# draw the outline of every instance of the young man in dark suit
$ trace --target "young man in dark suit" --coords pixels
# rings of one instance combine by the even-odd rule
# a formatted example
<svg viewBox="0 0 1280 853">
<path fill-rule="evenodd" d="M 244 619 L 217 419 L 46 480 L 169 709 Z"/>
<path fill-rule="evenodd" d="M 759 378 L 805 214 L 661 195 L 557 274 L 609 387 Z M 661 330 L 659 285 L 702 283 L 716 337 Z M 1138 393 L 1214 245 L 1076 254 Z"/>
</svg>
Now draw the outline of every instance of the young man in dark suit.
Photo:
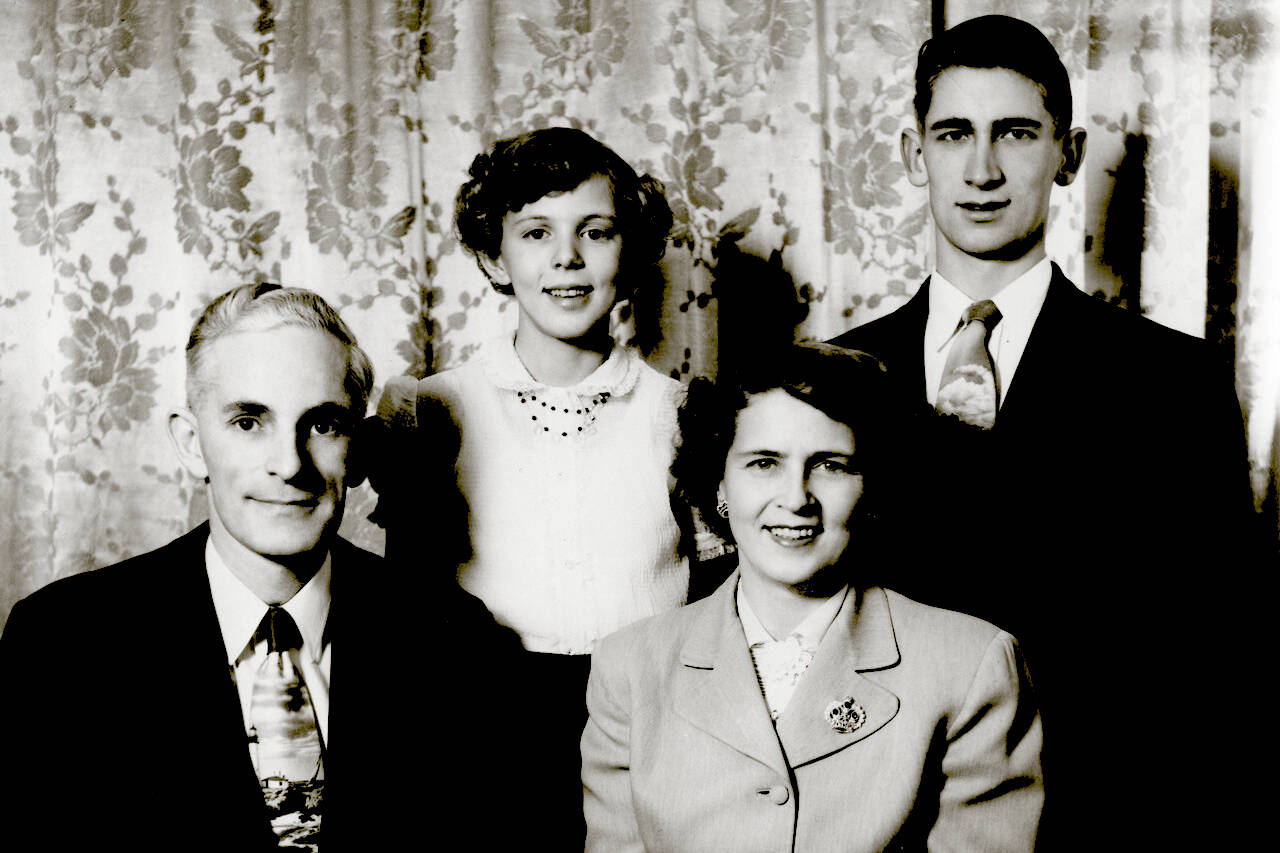
<svg viewBox="0 0 1280 853">
<path fill-rule="evenodd" d="M 170 416 L 169 431 L 180 460 L 192 475 L 208 483 L 210 521 L 159 549 L 110 567 L 56 581 L 15 605 L 0 642 L 0 728 L 7 743 L 0 766 L 0 802 L 8 831 L 40 850 L 136 850 L 391 849 L 437 829 L 414 826 L 412 815 L 447 814 L 451 826 L 465 826 L 481 778 L 465 771 L 477 754 L 451 744 L 472 742 L 464 731 L 494 686 L 496 629 L 481 605 L 420 582 L 338 537 L 347 488 L 362 481 L 357 434 L 374 380 L 369 361 L 338 314 L 311 291 L 264 284 L 238 287 L 215 300 L 195 323 L 187 347 L 187 403 Z M 419 654 L 435 630 L 466 650 L 468 665 L 456 653 Z M 450 702 L 435 694 L 444 683 Z"/>
<path fill-rule="evenodd" d="M 1223 791 L 1221 755 L 1189 737 L 1188 724 L 1185 687 L 1199 667 L 1208 667 L 1222 614 L 1171 570 L 1233 561 L 1247 551 L 1251 511 L 1240 412 L 1227 371 L 1215 363 L 1205 343 L 1085 295 L 1045 255 L 1045 227 L 1052 187 L 1073 182 L 1085 154 L 1085 130 L 1072 127 L 1068 74 L 1048 40 L 1031 24 L 998 15 L 960 23 L 922 45 L 916 74 L 915 123 L 902 133 L 902 155 L 911 184 L 928 188 L 936 246 L 936 268 L 912 299 L 897 311 L 839 336 L 832 343 L 871 352 L 895 375 L 914 420 L 904 445 L 901 503 L 886 532 L 900 558 L 883 582 L 923 601 L 983 616 L 1017 636 L 1023 644 L 1044 716 L 1046 805 L 1043 841 L 1051 849 L 1127 849 L 1126 844 L 1159 836 L 1193 838 L 1209 796 L 1189 777 L 1219 778 L 1212 791 Z M 1168 814 L 1194 802 L 1195 807 L 1176 820 Z"/>
</svg>

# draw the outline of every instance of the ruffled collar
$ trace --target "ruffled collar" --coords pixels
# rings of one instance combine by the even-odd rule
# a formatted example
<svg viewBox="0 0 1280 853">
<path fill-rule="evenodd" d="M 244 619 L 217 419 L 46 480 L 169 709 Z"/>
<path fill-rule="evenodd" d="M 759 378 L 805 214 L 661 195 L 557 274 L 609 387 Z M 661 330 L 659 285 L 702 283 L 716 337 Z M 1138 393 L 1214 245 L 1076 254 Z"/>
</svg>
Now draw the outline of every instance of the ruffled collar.
<svg viewBox="0 0 1280 853">
<path fill-rule="evenodd" d="M 635 387 L 640 371 L 640 358 L 634 349 L 615 343 L 608 357 L 595 371 L 573 386 L 549 386 L 533 378 L 519 358 L 514 348 L 515 337 L 513 333 L 493 340 L 484 346 L 481 358 L 483 368 L 492 384 L 497 387 L 519 393 L 546 391 L 586 398 L 599 395 L 614 396 L 626 395 Z"/>
</svg>

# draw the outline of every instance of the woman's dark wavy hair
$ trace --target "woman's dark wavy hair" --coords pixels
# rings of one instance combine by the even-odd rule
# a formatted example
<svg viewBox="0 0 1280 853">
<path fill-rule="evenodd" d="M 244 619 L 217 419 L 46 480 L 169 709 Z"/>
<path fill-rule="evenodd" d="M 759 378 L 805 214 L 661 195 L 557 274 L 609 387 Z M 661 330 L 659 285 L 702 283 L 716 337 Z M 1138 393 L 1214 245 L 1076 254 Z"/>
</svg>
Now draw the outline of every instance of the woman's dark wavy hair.
<svg viewBox="0 0 1280 853">
<path fill-rule="evenodd" d="M 504 216 L 550 194 L 569 192 L 594 176 L 604 176 L 611 190 L 622 244 L 618 276 L 615 282 L 620 298 L 629 298 L 635 290 L 663 280 L 658 264 L 664 254 L 673 219 L 661 182 L 648 175 L 641 176 L 614 151 L 584 131 L 555 126 L 496 141 L 489 152 L 477 155 L 469 168 L 469 179 L 461 186 L 456 200 L 455 231 L 460 243 L 479 260 L 481 255 L 495 260 L 499 257 Z M 490 281 L 497 291 L 510 296 L 512 287 Z"/>
<path fill-rule="evenodd" d="M 851 428 L 854 437 L 855 463 L 864 478 L 864 493 L 858 504 L 860 515 L 876 515 L 888 499 L 897 457 L 895 445 L 905 410 L 886 374 L 883 364 L 867 353 L 820 343 L 797 343 L 762 354 L 725 372 L 714 381 L 701 377 L 693 379 L 679 412 L 680 444 L 672 466 L 677 500 L 697 509 L 709 528 L 727 542 L 733 542 L 727 521 L 716 512 L 717 490 L 724 474 L 727 455 L 734 439 L 738 415 L 755 395 L 779 389 Z"/>
</svg>

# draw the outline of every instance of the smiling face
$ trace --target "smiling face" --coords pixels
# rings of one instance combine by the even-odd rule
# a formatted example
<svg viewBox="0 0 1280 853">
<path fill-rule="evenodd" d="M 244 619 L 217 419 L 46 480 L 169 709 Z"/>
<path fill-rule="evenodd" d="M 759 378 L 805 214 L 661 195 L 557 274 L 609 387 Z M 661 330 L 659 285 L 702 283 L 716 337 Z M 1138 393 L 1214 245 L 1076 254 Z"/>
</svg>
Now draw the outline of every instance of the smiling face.
<svg viewBox="0 0 1280 853">
<path fill-rule="evenodd" d="M 302 327 L 278 326 L 265 330 L 227 333 L 204 346 L 197 379 L 199 390 L 193 410 L 174 413 L 186 426 L 175 433 L 181 459 L 194 476 L 208 479 L 211 537 L 225 560 L 249 552 L 278 562 L 323 551 L 341 522 L 347 479 L 351 432 L 359 417 L 344 383 L 350 358 L 347 347 L 326 332 Z"/>
<path fill-rule="evenodd" d="M 522 346 L 537 346 L 539 340 L 576 344 L 608 333 L 608 318 L 617 296 L 614 280 L 618 272 L 622 241 L 617 226 L 615 208 L 608 180 L 596 175 L 568 192 L 548 195 L 504 216 L 499 258 L 481 260 L 494 281 L 511 284 L 520 309 L 517 337 Z"/>
<path fill-rule="evenodd" d="M 933 82 L 932 98 L 921 128 L 903 131 L 903 156 L 912 184 L 929 187 L 929 200 L 935 226 L 939 269 L 945 273 L 949 262 L 962 262 L 961 256 L 1002 261 L 1026 260 L 1026 267 L 1044 257 L 1044 233 L 1054 181 L 1065 185 L 1073 180 L 1083 154 L 1084 132 L 1075 128 L 1055 139 L 1053 120 L 1045 108 L 1043 91 L 1030 79 L 1010 69 L 954 67 L 942 72 Z"/>
<path fill-rule="evenodd" d="M 854 437 L 851 428 L 778 388 L 752 396 L 737 416 L 735 433 L 727 458 L 719 495 L 728 505 L 728 523 L 738 547 L 740 571 L 746 585 L 769 585 L 799 592 L 823 570 L 838 563 L 850 541 L 849 523 L 863 490 L 863 479 L 854 462 Z"/>
</svg>

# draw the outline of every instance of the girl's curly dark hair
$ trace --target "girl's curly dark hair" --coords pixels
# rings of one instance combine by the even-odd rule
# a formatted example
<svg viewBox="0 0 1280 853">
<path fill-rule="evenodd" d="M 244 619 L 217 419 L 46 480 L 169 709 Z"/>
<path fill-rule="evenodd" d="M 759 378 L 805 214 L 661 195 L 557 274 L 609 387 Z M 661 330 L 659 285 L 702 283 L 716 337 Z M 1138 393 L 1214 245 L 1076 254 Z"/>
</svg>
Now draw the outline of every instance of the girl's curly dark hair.
<svg viewBox="0 0 1280 853">
<path fill-rule="evenodd" d="M 705 523 L 726 542 L 733 542 L 727 521 L 716 512 L 717 490 L 724 475 L 726 458 L 735 436 L 737 417 L 753 396 L 779 388 L 853 430 L 856 463 L 864 479 L 864 492 L 858 507 L 859 516 L 876 515 L 888 499 L 896 457 L 896 438 L 900 433 L 904 406 L 880 362 L 868 353 L 819 343 L 797 343 L 763 352 L 722 373 L 714 382 L 704 377 L 694 378 L 679 412 L 680 442 L 672 467 L 676 500 L 697 509 Z"/>
<path fill-rule="evenodd" d="M 476 155 L 469 170 L 469 177 L 457 194 L 454 229 L 461 244 L 478 259 L 482 256 L 495 260 L 499 257 L 504 216 L 550 194 L 569 192 L 596 175 L 605 178 L 611 190 L 622 246 L 616 285 L 620 299 L 628 298 L 639 288 L 663 281 L 658 263 L 664 255 L 673 217 L 660 182 L 649 175 L 641 176 L 613 150 L 578 128 L 552 127 L 496 141 L 489 152 Z M 497 291 L 510 296 L 512 287 L 490 281 Z"/>
</svg>

